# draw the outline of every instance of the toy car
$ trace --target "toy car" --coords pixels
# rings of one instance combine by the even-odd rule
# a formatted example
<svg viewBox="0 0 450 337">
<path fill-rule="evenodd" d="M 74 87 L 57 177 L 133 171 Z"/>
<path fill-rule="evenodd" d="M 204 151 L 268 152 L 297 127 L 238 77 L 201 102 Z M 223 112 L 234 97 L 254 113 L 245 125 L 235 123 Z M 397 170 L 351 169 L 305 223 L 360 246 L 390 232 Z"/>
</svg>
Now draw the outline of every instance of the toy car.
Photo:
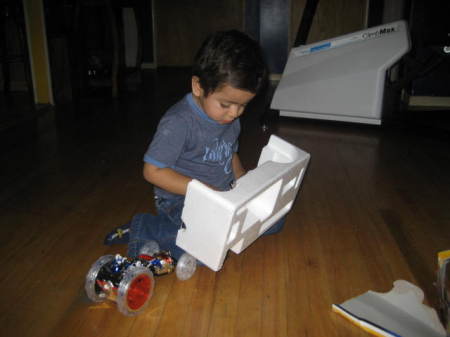
<svg viewBox="0 0 450 337">
<path fill-rule="evenodd" d="M 116 302 L 119 311 L 124 314 L 131 316 L 136 315 L 142 311 L 148 304 L 152 296 L 155 282 L 153 275 L 159 276 L 170 273 L 175 270 L 177 277 L 181 280 L 187 280 L 195 273 L 197 260 L 185 252 L 177 262 L 168 252 L 159 250 L 159 245 L 154 241 L 150 241 L 140 249 L 138 257 L 133 259 L 121 256 L 120 254 L 114 255 L 106 255 L 99 258 L 91 267 L 86 276 L 85 283 L 85 290 L 89 299 L 95 302 L 102 302 L 106 300 L 110 300 Z"/>
</svg>

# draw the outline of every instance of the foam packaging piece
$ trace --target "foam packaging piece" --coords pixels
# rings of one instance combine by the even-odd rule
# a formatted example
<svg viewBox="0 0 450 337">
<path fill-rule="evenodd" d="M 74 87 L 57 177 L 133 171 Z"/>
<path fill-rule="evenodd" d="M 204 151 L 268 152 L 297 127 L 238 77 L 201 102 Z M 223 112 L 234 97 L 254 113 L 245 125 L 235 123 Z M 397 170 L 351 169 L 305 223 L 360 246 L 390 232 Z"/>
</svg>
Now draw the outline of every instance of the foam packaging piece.
<svg viewBox="0 0 450 337">
<path fill-rule="evenodd" d="M 311 156 L 306 152 L 272 134 L 268 143 L 262 150 L 257 167 L 236 181 L 236 185 L 233 189 L 224 192 L 216 191 L 196 180 L 191 181 L 188 186 L 182 217 L 186 227 L 179 230 L 176 242 L 178 246 L 193 256 L 214 271 L 220 270 L 226 255 L 229 249 L 238 254 L 246 248 L 290 210 L 296 197 Z"/>
</svg>

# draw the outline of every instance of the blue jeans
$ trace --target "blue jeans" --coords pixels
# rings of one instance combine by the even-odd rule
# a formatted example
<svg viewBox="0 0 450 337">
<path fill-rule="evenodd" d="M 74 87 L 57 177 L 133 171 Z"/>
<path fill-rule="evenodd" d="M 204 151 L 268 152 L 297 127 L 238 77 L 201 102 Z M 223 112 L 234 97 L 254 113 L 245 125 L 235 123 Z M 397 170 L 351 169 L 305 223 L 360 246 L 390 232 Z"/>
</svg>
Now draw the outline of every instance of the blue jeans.
<svg viewBox="0 0 450 337">
<path fill-rule="evenodd" d="M 156 216 L 149 213 L 141 213 L 134 216 L 130 225 L 130 237 L 128 247 L 128 256 L 133 258 L 137 256 L 141 247 L 150 240 L 155 240 L 159 245 L 162 250 L 170 251 L 172 256 L 177 260 L 185 252 L 175 244 L 178 230 L 184 226 L 181 217 L 184 204 L 184 197 L 172 199 L 166 199 L 158 198 L 155 202 L 158 213 Z M 283 217 L 262 235 L 268 235 L 277 233 L 282 230 L 285 222 L 285 217 Z"/>
<path fill-rule="evenodd" d="M 128 247 L 128 256 L 133 258 L 137 256 L 141 247 L 150 240 L 155 240 L 159 245 L 161 250 L 170 251 L 172 256 L 177 260 L 185 252 L 176 245 L 176 238 L 178 231 L 183 225 L 181 215 L 184 204 L 184 197 L 173 199 L 164 199 L 158 198 L 155 202 L 158 213 L 156 216 L 149 213 L 136 214 L 133 218 L 130 225 L 130 237 Z"/>
</svg>

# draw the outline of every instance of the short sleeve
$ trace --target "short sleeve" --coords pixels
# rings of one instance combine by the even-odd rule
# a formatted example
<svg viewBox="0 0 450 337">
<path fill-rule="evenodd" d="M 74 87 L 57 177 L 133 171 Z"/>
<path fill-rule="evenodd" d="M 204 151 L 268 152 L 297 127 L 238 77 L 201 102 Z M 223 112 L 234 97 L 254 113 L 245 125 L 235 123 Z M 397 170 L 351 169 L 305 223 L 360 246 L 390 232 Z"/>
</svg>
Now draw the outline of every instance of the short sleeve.
<svg viewBox="0 0 450 337">
<path fill-rule="evenodd" d="M 166 167 L 173 167 L 183 150 L 187 135 L 188 125 L 174 115 L 163 117 L 158 127 L 155 135 L 144 156 L 144 161 L 161 168 Z"/>
</svg>

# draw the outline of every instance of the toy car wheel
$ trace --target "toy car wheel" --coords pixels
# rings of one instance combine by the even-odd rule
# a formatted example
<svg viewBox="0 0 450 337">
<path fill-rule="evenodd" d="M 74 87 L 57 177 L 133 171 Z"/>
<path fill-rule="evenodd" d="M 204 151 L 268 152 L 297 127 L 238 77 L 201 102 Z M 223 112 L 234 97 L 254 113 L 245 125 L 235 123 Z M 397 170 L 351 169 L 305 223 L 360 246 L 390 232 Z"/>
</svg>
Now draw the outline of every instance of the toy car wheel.
<svg viewBox="0 0 450 337">
<path fill-rule="evenodd" d="M 148 305 L 149 301 L 153 294 L 154 284 L 154 280 L 152 272 L 147 268 L 139 266 L 134 267 L 132 266 L 126 270 L 120 283 L 118 289 L 116 303 L 117 301 L 118 310 L 122 313 L 129 316 L 133 316 L 139 313 Z"/>
<path fill-rule="evenodd" d="M 197 265 L 197 261 L 194 257 L 187 253 L 183 253 L 179 259 L 176 266 L 176 275 L 178 279 L 183 280 L 187 280 L 192 277 L 192 276 L 195 272 Z"/>
<path fill-rule="evenodd" d="M 106 294 L 99 289 L 96 285 L 96 280 L 99 273 L 102 267 L 114 260 L 114 255 L 107 255 L 100 257 L 97 261 L 93 263 L 90 269 L 86 275 L 85 282 L 85 290 L 87 295 L 89 299 L 95 302 L 103 302 L 106 298 Z"/>
<path fill-rule="evenodd" d="M 144 255 L 153 256 L 159 252 L 160 250 L 159 244 L 155 241 L 154 240 L 150 240 L 147 242 L 140 248 L 138 256 L 139 255 Z"/>
</svg>

